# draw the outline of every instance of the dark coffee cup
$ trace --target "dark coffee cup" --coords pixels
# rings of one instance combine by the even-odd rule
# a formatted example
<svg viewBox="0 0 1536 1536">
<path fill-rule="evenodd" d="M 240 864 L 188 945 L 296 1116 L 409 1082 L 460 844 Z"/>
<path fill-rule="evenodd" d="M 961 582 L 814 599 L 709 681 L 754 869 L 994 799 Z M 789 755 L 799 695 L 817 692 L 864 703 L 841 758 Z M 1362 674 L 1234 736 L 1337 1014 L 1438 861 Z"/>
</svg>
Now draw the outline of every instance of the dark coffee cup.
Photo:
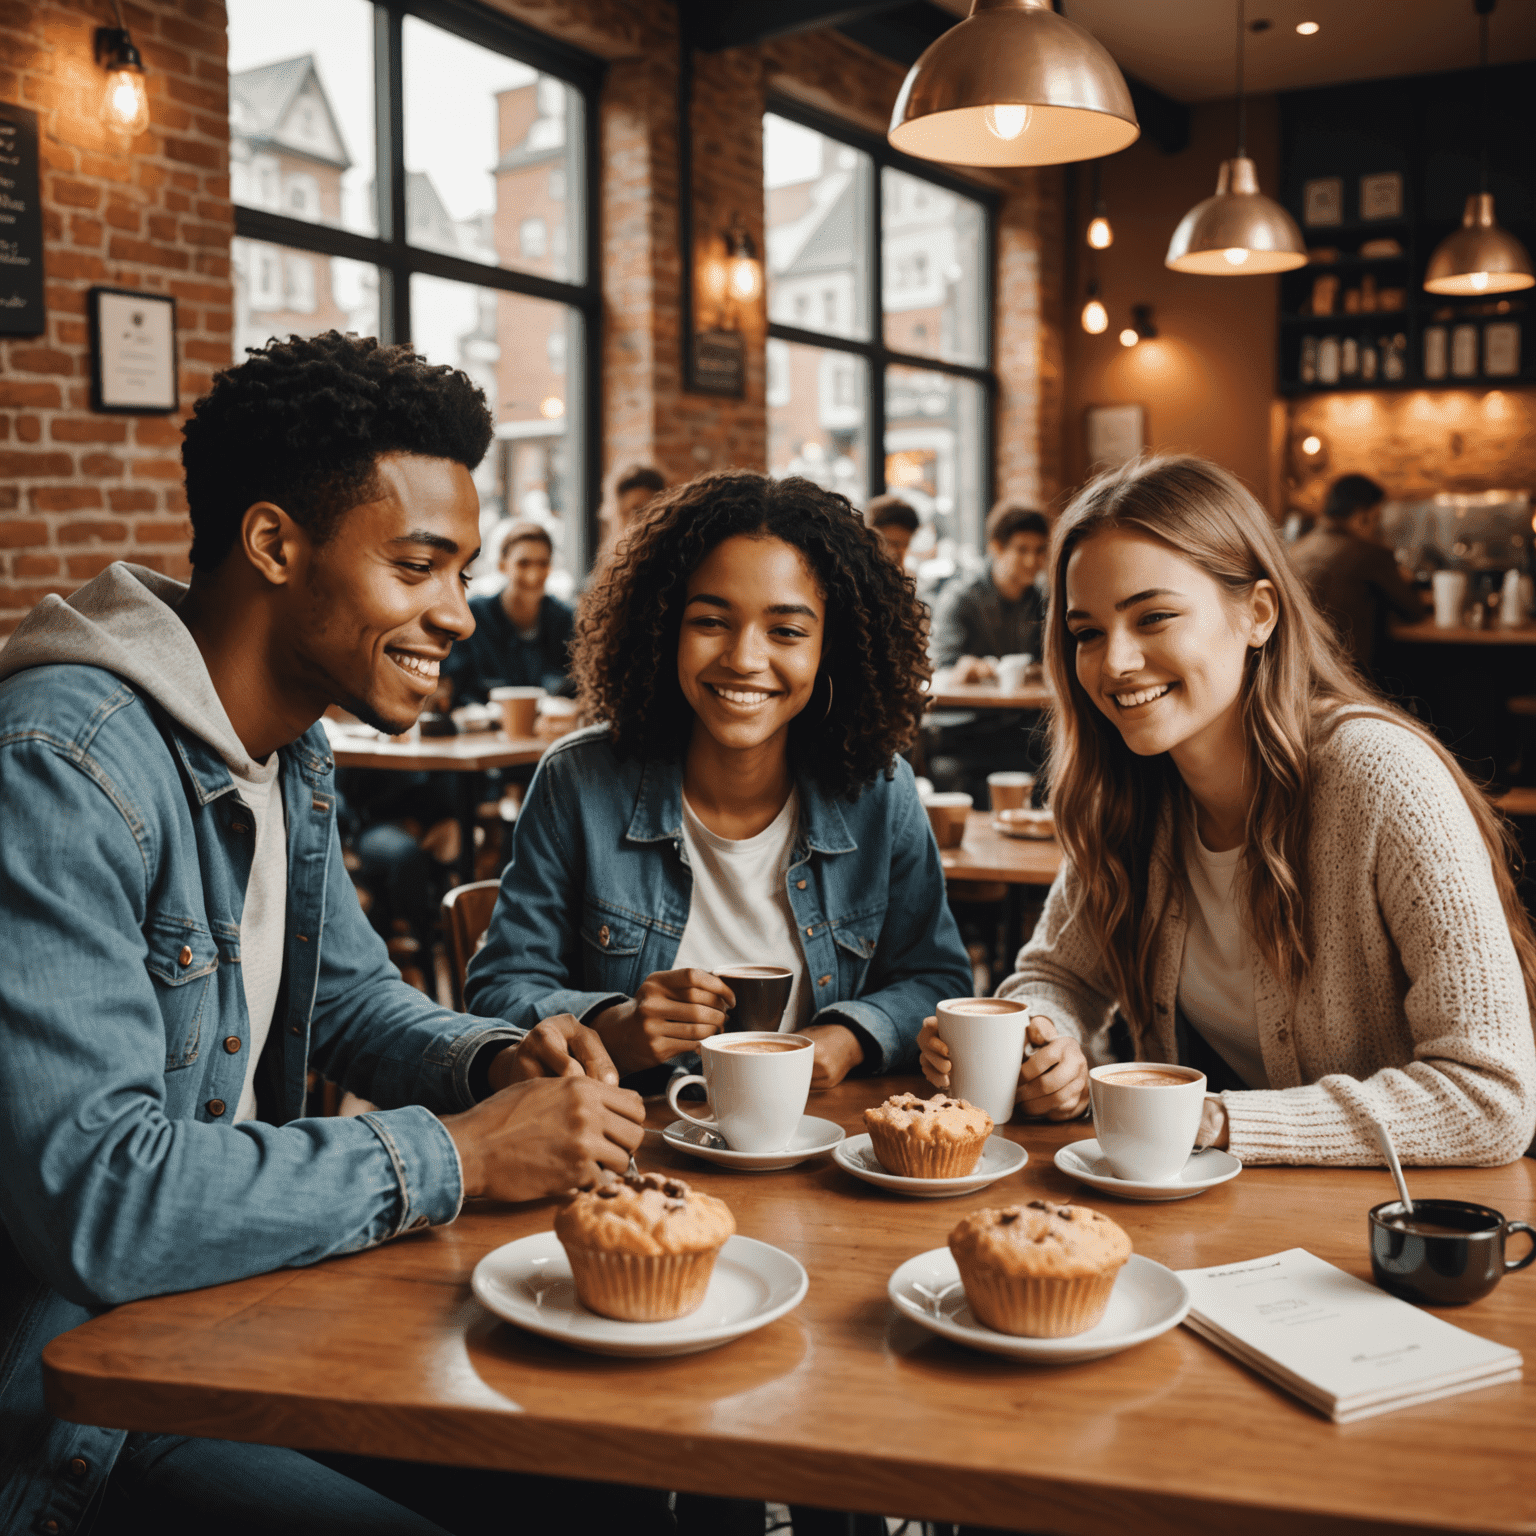
<svg viewBox="0 0 1536 1536">
<path fill-rule="evenodd" d="M 1427 1305 L 1457 1305 L 1476 1301 L 1491 1292 L 1505 1273 L 1523 1269 L 1536 1260 L 1536 1229 L 1524 1222 L 1509 1221 L 1497 1210 L 1470 1202 L 1444 1199 L 1415 1201 L 1411 1216 L 1398 1200 L 1379 1205 L 1369 1212 L 1369 1235 L 1374 1279 L 1381 1287 L 1406 1300 Z M 1505 1261 L 1505 1241 L 1509 1233 L 1524 1233 L 1532 1240 L 1529 1250 L 1519 1259 Z"/>
<path fill-rule="evenodd" d="M 726 1032 L 768 1032 L 778 1030 L 792 990 L 794 972 L 782 967 L 763 965 L 738 965 L 719 969 L 714 973 L 729 986 L 736 999 L 735 1007 L 728 1012 L 725 1027 Z"/>
</svg>

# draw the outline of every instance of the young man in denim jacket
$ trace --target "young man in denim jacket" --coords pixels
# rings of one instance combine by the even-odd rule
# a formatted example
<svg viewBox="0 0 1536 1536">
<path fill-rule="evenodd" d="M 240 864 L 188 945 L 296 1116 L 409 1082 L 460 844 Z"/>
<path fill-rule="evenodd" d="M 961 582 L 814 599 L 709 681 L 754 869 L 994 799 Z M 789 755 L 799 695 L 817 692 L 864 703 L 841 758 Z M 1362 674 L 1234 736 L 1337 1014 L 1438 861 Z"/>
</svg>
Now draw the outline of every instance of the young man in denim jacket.
<svg viewBox="0 0 1536 1536">
<path fill-rule="evenodd" d="M 566 1016 L 525 1031 L 440 1009 L 400 981 L 354 898 L 336 833 L 333 767 L 317 717 L 336 703 L 392 735 L 411 727 L 452 644 L 473 630 L 463 584 L 478 547 L 479 500 L 471 477 L 493 430 L 481 393 L 462 373 L 337 333 L 273 345 L 220 376 L 187 425 L 184 458 L 194 537 L 191 587 L 118 563 L 67 600 L 45 599 L 0 654 L 0 1163 L 0 1531 L 76 1532 L 103 1505 L 165 1529 L 437 1532 L 441 1494 L 424 1500 L 430 1521 L 312 1459 L 281 1449 L 85 1427 L 48 1416 L 39 1360 L 49 1340 L 109 1305 L 317 1261 L 455 1219 L 466 1196 L 535 1199 L 623 1168 L 642 1135 L 642 1103 L 623 1089 L 597 1037 Z M 380 1107 L 356 1118 L 305 1118 L 306 1075 L 312 1067 Z"/>
</svg>

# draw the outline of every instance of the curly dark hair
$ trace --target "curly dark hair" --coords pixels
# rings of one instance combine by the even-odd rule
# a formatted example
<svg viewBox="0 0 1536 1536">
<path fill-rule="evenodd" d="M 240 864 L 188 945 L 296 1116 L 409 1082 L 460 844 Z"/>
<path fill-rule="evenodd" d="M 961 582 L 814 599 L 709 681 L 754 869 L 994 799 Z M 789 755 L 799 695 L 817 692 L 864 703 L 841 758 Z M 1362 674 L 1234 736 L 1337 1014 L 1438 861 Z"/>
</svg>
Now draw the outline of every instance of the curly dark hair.
<svg viewBox="0 0 1536 1536">
<path fill-rule="evenodd" d="M 911 580 L 900 573 L 847 499 L 800 477 L 778 480 L 743 470 L 704 475 L 654 500 L 581 604 L 572 649 L 573 671 L 586 717 L 610 722 L 612 746 L 621 759 L 677 760 L 688 743 L 694 717 L 677 678 L 677 655 L 688 579 L 710 552 L 727 539 L 740 535 L 778 538 L 801 553 L 825 594 L 825 626 L 821 670 L 832 682 L 834 707 L 827 713 L 820 679 L 809 707 L 790 724 L 790 760 L 831 796 L 853 798 L 879 774 L 894 772 L 893 759 L 913 740 L 921 720 L 930 670 L 925 651 L 926 619 Z"/>
<path fill-rule="evenodd" d="M 378 456 L 395 451 L 453 460 L 473 470 L 483 458 L 494 430 L 483 392 L 461 370 L 428 364 L 408 346 L 392 346 L 332 330 L 310 338 L 295 336 L 250 351 L 246 361 L 219 373 L 185 425 L 182 455 L 193 534 L 191 563 L 204 573 L 219 567 L 234 545 L 243 513 L 258 500 L 281 505 L 320 545 L 328 540 L 345 511 L 369 499 Z"/>
</svg>

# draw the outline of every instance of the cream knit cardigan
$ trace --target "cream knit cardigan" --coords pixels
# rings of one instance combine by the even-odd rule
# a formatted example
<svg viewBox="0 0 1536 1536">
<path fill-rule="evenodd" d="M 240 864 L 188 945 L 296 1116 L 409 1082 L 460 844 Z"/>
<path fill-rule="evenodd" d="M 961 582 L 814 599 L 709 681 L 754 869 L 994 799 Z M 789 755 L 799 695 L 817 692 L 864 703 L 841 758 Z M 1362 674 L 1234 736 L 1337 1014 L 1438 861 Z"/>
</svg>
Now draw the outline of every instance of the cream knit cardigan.
<svg viewBox="0 0 1536 1536">
<path fill-rule="evenodd" d="M 1382 1162 L 1366 1122 L 1373 1117 L 1388 1124 L 1404 1163 L 1497 1166 L 1522 1156 L 1536 1128 L 1536 1042 L 1520 970 L 1482 839 L 1457 783 L 1431 748 L 1399 724 L 1371 715 L 1344 719 L 1316 750 L 1308 869 L 1315 958 L 1294 1000 L 1255 954 L 1256 1021 L 1270 1089 L 1225 1092 L 1231 1150 L 1245 1162 L 1364 1165 Z M 1082 888 L 1079 873 L 1067 863 L 1049 893 L 1041 920 L 998 995 L 1022 998 L 1080 1040 L 1091 1065 L 1111 1059 L 1106 1042 L 1114 1001 L 1099 950 L 1074 915 Z M 1166 874 L 1171 831 L 1165 819 L 1149 879 L 1149 904 L 1162 913 L 1152 952 L 1154 1017 L 1151 1028 L 1133 1030 L 1136 1059 L 1175 1061 L 1175 1008 L 1187 927 L 1185 885 Z"/>
</svg>

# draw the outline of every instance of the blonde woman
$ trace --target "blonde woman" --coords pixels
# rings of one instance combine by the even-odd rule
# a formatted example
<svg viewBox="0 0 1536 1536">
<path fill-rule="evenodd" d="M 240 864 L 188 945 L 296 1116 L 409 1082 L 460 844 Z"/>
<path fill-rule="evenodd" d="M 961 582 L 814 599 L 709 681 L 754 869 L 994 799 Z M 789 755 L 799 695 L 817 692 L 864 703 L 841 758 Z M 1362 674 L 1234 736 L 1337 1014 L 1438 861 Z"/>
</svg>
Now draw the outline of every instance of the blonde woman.
<svg viewBox="0 0 1536 1536">
<path fill-rule="evenodd" d="M 1368 1120 L 1387 1122 L 1405 1162 L 1494 1166 L 1521 1156 L 1536 1126 L 1536 1051 L 1532 1031 L 1536 944 L 1510 875 L 1511 844 L 1489 804 L 1427 731 L 1360 681 L 1290 567 L 1268 517 L 1234 477 L 1199 458 L 1171 457 L 1138 463 L 1089 483 L 1055 529 L 1045 656 L 1056 697 L 1051 744 L 1052 801 L 1066 857 L 1039 924 L 999 994 L 1030 1000 L 1034 1051 L 1024 1066 L 1018 1097 L 1027 1112 L 1068 1119 L 1086 1109 L 1088 1065 L 1108 1059 L 1111 1016 L 1124 1015 L 1136 1058 L 1196 1064 L 1212 1081 L 1200 1139 L 1255 1163 L 1378 1163 Z M 948 1057 L 929 1020 L 919 1038 L 929 1079 L 946 1086 Z"/>
</svg>

